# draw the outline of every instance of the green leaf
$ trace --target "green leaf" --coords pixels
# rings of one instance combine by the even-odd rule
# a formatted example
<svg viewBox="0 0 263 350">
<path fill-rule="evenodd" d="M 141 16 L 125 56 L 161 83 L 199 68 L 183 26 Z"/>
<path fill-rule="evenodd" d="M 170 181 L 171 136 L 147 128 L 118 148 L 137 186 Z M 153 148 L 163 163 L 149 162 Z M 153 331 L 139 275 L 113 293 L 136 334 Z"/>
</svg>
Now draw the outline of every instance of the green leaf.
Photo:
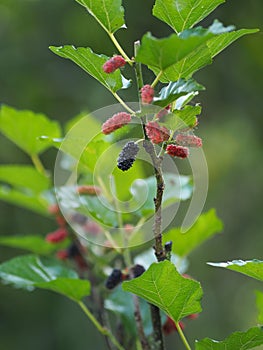
<svg viewBox="0 0 263 350">
<path fill-rule="evenodd" d="M 154 98 L 154 100 L 153 104 L 161 107 L 165 107 L 182 96 L 184 96 L 190 93 L 196 92 L 201 90 L 205 90 L 205 87 L 200 84 L 199 84 L 193 79 L 186 80 L 184 79 L 179 79 L 179 80 L 175 82 L 171 82 L 161 90 L 158 97 Z"/>
<path fill-rule="evenodd" d="M 0 180 L 13 186 L 19 188 L 27 188 L 33 192 L 38 193 L 45 190 L 49 188 L 50 182 L 48 178 L 42 174 L 39 173 L 35 168 L 31 166 L 15 165 L 2 165 L 0 168 Z"/>
<path fill-rule="evenodd" d="M 80 47 L 76 48 L 73 46 L 67 45 L 58 47 L 51 46 L 50 50 L 59 56 L 65 58 L 69 59 L 79 66 L 85 71 L 97 80 L 109 90 L 114 93 L 118 90 L 128 88 L 130 85 L 130 81 L 126 80 L 121 74 L 119 69 L 113 73 L 109 74 L 105 73 L 102 68 L 103 64 L 110 58 L 108 56 L 95 54 L 90 48 L 86 48 Z"/>
<path fill-rule="evenodd" d="M 130 281 L 124 282 L 122 286 L 125 291 L 131 292 L 141 297 L 152 304 L 156 305 L 168 315 L 176 322 L 191 314 L 201 312 L 201 307 L 200 302 L 202 295 L 202 290 L 200 284 L 193 280 L 182 277 L 177 271 L 172 263 L 168 261 L 161 262 L 152 264 L 148 270 L 141 276 Z"/>
<path fill-rule="evenodd" d="M 230 262 L 210 263 L 208 263 L 209 265 L 217 267 L 221 267 L 241 273 L 258 280 L 263 281 L 263 261 L 258 260 L 254 259 L 255 260 L 242 261 L 244 260 L 234 260 Z"/>
<path fill-rule="evenodd" d="M 112 34 L 116 31 L 121 28 L 125 28 L 124 15 L 124 10 L 121 5 L 122 1 L 120 0 L 75 0 L 80 4 L 85 7 L 88 11 L 108 33 L 112 33 Z"/>
<path fill-rule="evenodd" d="M 196 50 L 180 61 L 176 63 L 167 69 L 162 76 L 160 80 L 164 82 L 175 81 L 181 78 L 189 79 L 193 74 L 205 66 L 212 63 L 212 58 L 214 57 L 235 41 L 245 35 L 255 33 L 259 30 L 255 29 L 240 29 L 242 30 L 235 31 L 228 33 L 223 33 L 216 36 L 207 41 L 207 43 Z"/>
<path fill-rule="evenodd" d="M 166 186 L 165 187 L 163 195 L 163 208 L 164 208 L 177 201 L 190 199 L 193 189 L 190 176 L 179 176 L 175 174 L 171 173 L 164 173 L 163 175 Z M 156 195 L 156 180 L 154 176 L 152 176 L 145 179 L 138 179 L 134 181 L 130 189 L 130 191 L 133 196 L 133 198 L 136 203 L 136 208 L 139 204 L 143 204 L 140 207 L 140 212 L 144 215 L 149 215 L 154 213 L 154 198 Z"/>
<path fill-rule="evenodd" d="M 59 243 L 53 244 L 45 241 L 44 237 L 36 235 L 29 235 L 25 236 L 0 236 L 0 245 L 6 246 L 14 248 L 18 248 L 30 251 L 33 253 L 41 255 L 47 255 L 57 250 L 68 246 L 68 240 L 66 240 L 61 243 Z"/>
<path fill-rule="evenodd" d="M 60 137 L 61 132 L 59 124 L 55 121 L 49 120 L 45 115 L 41 114 L 37 114 L 30 111 L 25 110 L 19 111 L 15 109 L 8 106 L 3 105 L 0 112 L 0 130 L 3 134 L 27 153 L 31 156 L 42 152 L 46 149 L 50 147 L 51 143 L 47 142 L 44 143 L 38 138 L 42 135 L 47 135 L 51 137 Z"/>
<path fill-rule="evenodd" d="M 191 30 L 190 34 L 188 31 L 187 37 L 180 37 L 175 34 L 173 34 L 167 38 L 162 39 L 158 39 L 153 37 L 150 32 L 143 36 L 141 45 L 139 49 L 136 57 L 136 61 L 148 65 L 152 69 L 158 72 L 161 71 L 165 72 L 166 69 L 188 56 L 192 52 L 197 49 L 201 46 L 205 44 L 209 39 L 215 35 L 208 30 L 204 29 L 200 30 L 199 28 Z"/>
<path fill-rule="evenodd" d="M 90 289 L 90 285 L 88 281 L 80 280 L 75 271 L 67 268 L 54 259 L 48 258 L 42 258 L 32 255 L 23 255 L 15 258 L 0 265 L 0 277 L 4 283 L 11 284 L 15 287 L 30 290 L 37 288 L 51 290 L 64 295 L 75 301 L 80 301 L 84 296 L 89 295 Z"/>
<path fill-rule="evenodd" d="M 14 189 L 9 188 L 9 187 L 4 185 L 0 186 L 0 199 L 6 202 L 25 208 L 33 211 L 39 214 L 47 216 L 49 215 L 47 211 L 48 205 L 47 201 L 42 197 L 39 195 L 28 193 Z"/>
<path fill-rule="evenodd" d="M 160 124 L 165 126 L 169 129 L 173 131 L 175 131 L 189 127 L 190 128 L 194 127 L 196 124 L 197 120 L 196 116 L 200 114 L 201 112 L 201 106 L 198 105 L 194 106 L 187 105 L 186 107 L 181 110 L 175 110 L 171 113 L 170 113 L 163 117 L 160 123 Z"/>
<path fill-rule="evenodd" d="M 254 292 L 256 293 L 256 303 L 258 311 L 258 321 L 262 326 L 263 322 L 263 292 L 259 291 Z"/>
<path fill-rule="evenodd" d="M 237 332 L 233 333 L 223 341 L 217 341 L 207 338 L 196 342 L 195 349 L 198 350 L 247 350 L 252 349 L 263 344 L 263 332 L 262 328 L 254 327 L 245 332 Z"/>
<path fill-rule="evenodd" d="M 214 208 L 209 211 L 201 215 L 196 222 L 186 233 L 182 234 L 180 228 L 173 228 L 169 231 L 163 235 L 164 242 L 173 241 L 172 251 L 181 257 L 186 257 L 195 249 L 208 239 L 210 238 L 223 229 L 223 224 L 221 220 L 217 217 Z"/>
<path fill-rule="evenodd" d="M 240 29 L 240 30 L 229 32 L 231 33 L 223 33 L 218 36 L 213 38 L 208 41 L 207 45 L 210 51 L 212 58 L 214 57 L 235 41 L 245 35 L 252 34 L 253 34 L 259 31 L 258 29 Z"/>
<path fill-rule="evenodd" d="M 225 0 L 201 0 L 197 1 L 187 0 L 157 0 L 153 9 L 153 15 L 166 23 L 174 29 L 178 33 L 184 30 L 192 27 L 203 19 L 207 16 L 219 5 L 225 2 Z"/>
</svg>

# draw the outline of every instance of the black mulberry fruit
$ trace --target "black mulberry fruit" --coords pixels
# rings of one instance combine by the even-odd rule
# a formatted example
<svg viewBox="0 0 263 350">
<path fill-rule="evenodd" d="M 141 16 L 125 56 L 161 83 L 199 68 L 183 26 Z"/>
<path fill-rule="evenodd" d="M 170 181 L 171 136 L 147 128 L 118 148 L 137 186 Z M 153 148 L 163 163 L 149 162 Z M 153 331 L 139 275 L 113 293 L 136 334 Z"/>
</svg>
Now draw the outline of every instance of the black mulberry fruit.
<svg viewBox="0 0 263 350">
<path fill-rule="evenodd" d="M 132 166 L 136 158 L 136 156 L 139 150 L 139 148 L 137 144 L 131 141 L 127 143 L 126 143 L 121 152 L 118 158 L 118 162 L 117 165 L 120 170 L 125 171 L 129 170 Z"/>
<path fill-rule="evenodd" d="M 121 270 L 117 269 L 114 269 L 110 275 L 108 277 L 105 284 L 106 288 L 111 290 L 111 289 L 115 288 L 118 284 L 122 282 L 122 274 Z"/>
</svg>

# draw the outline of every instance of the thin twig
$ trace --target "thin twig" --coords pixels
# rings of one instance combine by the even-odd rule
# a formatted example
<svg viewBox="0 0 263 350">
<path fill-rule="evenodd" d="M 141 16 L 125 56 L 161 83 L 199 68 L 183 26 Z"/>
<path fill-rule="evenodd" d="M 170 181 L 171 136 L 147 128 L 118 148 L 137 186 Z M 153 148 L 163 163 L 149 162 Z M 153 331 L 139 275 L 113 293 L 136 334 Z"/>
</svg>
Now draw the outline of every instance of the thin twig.
<svg viewBox="0 0 263 350">
<path fill-rule="evenodd" d="M 154 168 L 157 185 L 156 199 L 154 200 L 155 204 L 155 221 L 153 229 L 154 233 L 155 243 L 155 252 L 158 262 L 164 259 L 165 253 L 163 249 L 162 241 L 161 224 L 161 207 L 162 199 L 164 188 L 164 183 L 162 175 L 162 168 L 161 170 L 162 158 L 157 157 L 154 147 L 150 142 L 146 133 L 144 116 L 140 118 L 145 141 L 144 139 L 143 146 L 152 159 L 152 163 Z M 156 349 L 161 350 L 165 350 L 162 330 L 162 326 L 161 321 L 160 310 L 157 306 L 150 304 L 152 324 L 153 326 L 154 342 L 155 340 Z M 143 85 L 143 80 L 141 66 L 139 62 L 135 62 L 135 71 L 137 83 L 138 91 L 140 91 Z M 135 50 L 135 57 L 140 46 L 140 42 L 136 42 L 134 46 Z M 160 78 L 162 73 L 160 72 L 158 76 L 158 80 L 156 77 L 154 84 L 158 82 L 159 78 Z M 138 332 L 140 328 L 139 324 L 137 324 Z M 139 93 L 139 100 L 141 105 L 140 95 Z M 147 347 L 143 347 L 143 349 L 147 349 Z"/>
<path fill-rule="evenodd" d="M 140 341 L 143 350 L 150 350 L 150 346 L 147 340 L 147 338 L 145 334 L 144 329 L 142 318 L 140 310 L 139 300 L 138 296 L 134 295 L 133 296 L 133 300 L 135 311 L 134 309 L 134 314 L 137 328 L 138 334 Z"/>
</svg>

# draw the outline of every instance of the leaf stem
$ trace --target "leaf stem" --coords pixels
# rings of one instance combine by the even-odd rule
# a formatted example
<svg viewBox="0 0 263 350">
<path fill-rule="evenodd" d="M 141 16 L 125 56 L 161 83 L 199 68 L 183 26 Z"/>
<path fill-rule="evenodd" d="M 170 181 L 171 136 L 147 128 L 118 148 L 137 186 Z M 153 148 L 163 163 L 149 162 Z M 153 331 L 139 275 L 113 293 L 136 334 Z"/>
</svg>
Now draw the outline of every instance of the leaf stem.
<svg viewBox="0 0 263 350">
<path fill-rule="evenodd" d="M 121 46 L 118 41 L 115 37 L 113 33 L 108 32 L 108 34 L 110 38 L 119 52 L 124 58 L 129 65 L 132 66 L 132 62 L 131 60 L 125 52 Z"/>
<path fill-rule="evenodd" d="M 140 91 L 144 84 L 143 79 L 142 72 L 141 63 L 137 62 L 135 62 L 135 71 L 137 83 L 138 90 L 139 96 L 139 101 L 140 99 Z M 135 42 L 134 43 L 134 54 L 136 58 L 136 56 L 140 46 L 140 42 L 139 40 Z"/>
<path fill-rule="evenodd" d="M 191 348 L 183 332 L 181 327 L 180 326 L 179 322 L 175 322 L 176 327 L 180 337 L 187 350 L 191 350 Z"/>
<path fill-rule="evenodd" d="M 158 74 L 155 79 L 151 85 L 152 89 L 153 88 L 156 86 L 160 79 L 163 73 L 162 69 Z"/>
<path fill-rule="evenodd" d="M 82 301 L 78 301 L 78 304 L 86 315 L 97 329 L 101 334 L 107 336 L 116 347 L 119 350 L 125 350 L 119 343 L 112 333 L 107 329 L 100 324 L 90 311 Z"/>
<path fill-rule="evenodd" d="M 119 102 L 127 111 L 133 115 L 135 114 L 135 111 L 132 110 L 121 98 L 117 93 L 113 92 L 112 92 L 114 96 Z"/>
<path fill-rule="evenodd" d="M 40 159 L 37 154 L 32 154 L 31 157 L 31 159 L 34 165 L 38 172 L 46 176 L 46 171 Z"/>
</svg>

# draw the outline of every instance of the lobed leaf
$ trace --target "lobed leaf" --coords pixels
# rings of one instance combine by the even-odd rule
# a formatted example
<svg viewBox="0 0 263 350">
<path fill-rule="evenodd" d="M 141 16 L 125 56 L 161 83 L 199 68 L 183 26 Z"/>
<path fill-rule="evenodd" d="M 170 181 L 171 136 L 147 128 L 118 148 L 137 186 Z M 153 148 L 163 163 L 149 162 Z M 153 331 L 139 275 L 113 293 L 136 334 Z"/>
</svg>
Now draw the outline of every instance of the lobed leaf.
<svg viewBox="0 0 263 350">
<path fill-rule="evenodd" d="M 143 36 L 141 45 L 136 56 L 136 61 L 147 65 L 153 70 L 164 71 L 186 57 L 192 52 L 207 42 L 209 38 L 212 38 L 215 34 L 205 29 L 201 31 L 194 30 L 185 37 L 181 37 L 175 34 L 170 35 L 168 38 L 158 39 L 152 36 L 151 33 L 148 33 Z M 174 79 L 174 81 L 178 79 Z"/>
<path fill-rule="evenodd" d="M 89 295 L 90 289 L 90 285 L 88 281 L 80 280 L 75 271 L 67 268 L 54 259 L 48 258 L 40 258 L 34 255 L 25 255 L 14 258 L 9 261 L 5 262 L 0 265 L 0 277 L 4 283 L 10 284 L 15 287 L 30 290 L 37 288 L 51 290 L 64 295 L 75 301 L 80 301 L 84 296 Z"/>
<path fill-rule="evenodd" d="M 258 280 L 263 281 L 263 261 L 258 260 L 254 259 L 255 260 L 242 261 L 244 260 L 234 260 L 230 262 L 211 263 L 211 262 L 208 263 L 209 265 L 217 267 L 221 267 L 241 273 Z"/>
<path fill-rule="evenodd" d="M 33 166 L 15 165 L 2 165 L 0 168 L 0 180 L 13 186 L 19 188 L 25 188 L 35 193 L 39 193 L 49 188 L 50 180 L 45 176 L 37 171 Z"/>
<path fill-rule="evenodd" d="M 86 8 L 89 13 L 90 13 L 107 32 L 112 34 L 121 28 L 125 28 L 124 15 L 124 10 L 122 6 L 121 7 L 122 1 L 120 0 L 75 0 L 80 4 Z"/>
<path fill-rule="evenodd" d="M 156 0 L 153 10 L 153 15 L 166 23 L 171 27 L 178 33 L 184 30 L 192 27 L 203 19 L 211 13 L 216 7 L 225 2 L 225 0 L 201 0 L 197 1 L 187 0 Z"/>
<path fill-rule="evenodd" d="M 119 69 L 113 73 L 109 74 L 105 73 L 102 68 L 103 64 L 110 58 L 108 56 L 95 54 L 90 48 L 86 48 L 80 47 L 76 48 L 70 45 L 56 47 L 50 45 L 50 50 L 59 56 L 63 58 L 69 59 L 72 61 L 97 80 L 109 90 L 113 92 L 130 87 L 130 81 L 126 80 L 121 74 Z"/>
<path fill-rule="evenodd" d="M 207 338 L 196 342 L 195 349 L 198 350 L 247 350 L 252 349 L 263 344 L 263 332 L 262 328 L 254 327 L 245 332 L 237 332 L 233 333 L 223 341 L 217 341 Z"/>
<path fill-rule="evenodd" d="M 162 76 L 160 80 L 164 82 L 175 81 L 181 78 L 189 79 L 196 72 L 207 65 L 212 63 L 212 59 L 227 47 L 235 41 L 245 35 L 255 33 L 259 30 L 255 29 L 242 29 L 237 31 L 233 31 L 229 33 L 223 33 L 218 35 L 213 38 L 209 39 L 206 44 L 200 47 L 196 50 L 192 52 L 186 57 L 180 61 L 176 63 L 167 69 Z"/>
<path fill-rule="evenodd" d="M 61 132 L 59 124 L 55 121 L 52 121 L 42 114 L 37 114 L 31 111 L 24 110 L 20 111 L 8 106 L 3 105 L 0 112 L 0 131 L 8 138 L 17 145 L 23 150 L 31 156 L 42 152 L 51 146 L 50 142 L 42 143 L 39 137 L 44 134 L 54 138 L 60 137 Z"/>
<path fill-rule="evenodd" d="M 175 82 L 171 82 L 161 90 L 158 97 L 154 98 L 154 100 L 153 104 L 161 107 L 165 107 L 182 96 L 184 96 L 190 93 L 196 92 L 201 90 L 205 90 L 205 87 L 200 84 L 199 84 L 193 79 L 186 80 L 184 79 L 179 79 L 179 80 Z"/>
<path fill-rule="evenodd" d="M 210 238 L 223 229 L 223 225 L 222 221 L 218 218 L 214 209 L 213 209 L 201 215 L 193 226 L 183 235 L 180 228 L 173 228 L 163 235 L 164 242 L 174 241 L 173 242 L 172 252 L 182 257 L 186 257 L 195 249 L 208 239 Z"/>
<path fill-rule="evenodd" d="M 150 303 L 156 305 L 168 315 L 176 322 L 191 314 L 201 312 L 201 308 L 200 301 L 202 297 L 202 290 L 200 284 L 194 280 L 182 277 L 177 271 L 174 265 L 169 260 L 157 263 L 153 263 L 148 270 L 139 277 L 132 280 L 124 282 L 122 286 L 124 290 L 135 294 L 141 297 Z"/>
</svg>

